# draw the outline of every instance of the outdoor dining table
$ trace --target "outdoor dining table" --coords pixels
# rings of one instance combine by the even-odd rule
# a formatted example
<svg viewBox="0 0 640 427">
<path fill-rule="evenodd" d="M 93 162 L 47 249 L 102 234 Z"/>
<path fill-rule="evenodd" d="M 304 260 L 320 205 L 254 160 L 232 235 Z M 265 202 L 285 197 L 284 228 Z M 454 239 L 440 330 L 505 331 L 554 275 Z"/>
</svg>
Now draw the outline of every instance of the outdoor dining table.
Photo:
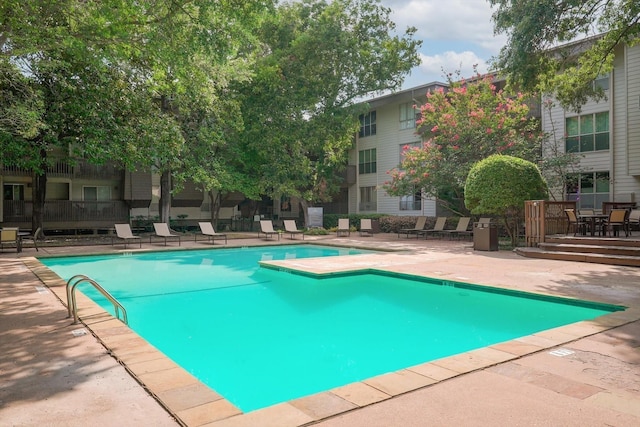
<svg viewBox="0 0 640 427">
<path fill-rule="evenodd" d="M 578 216 L 581 220 L 589 221 L 590 225 L 590 234 L 591 236 L 595 236 L 596 223 L 601 222 L 609 217 L 609 215 L 607 214 L 582 214 Z"/>
</svg>

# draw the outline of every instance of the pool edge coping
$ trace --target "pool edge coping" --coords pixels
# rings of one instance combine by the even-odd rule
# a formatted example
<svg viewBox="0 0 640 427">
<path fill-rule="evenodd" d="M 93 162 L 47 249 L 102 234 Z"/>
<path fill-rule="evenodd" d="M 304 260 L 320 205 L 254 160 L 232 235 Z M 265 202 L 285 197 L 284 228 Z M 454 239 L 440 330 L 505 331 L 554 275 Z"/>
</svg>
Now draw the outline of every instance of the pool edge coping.
<svg viewBox="0 0 640 427">
<path fill-rule="evenodd" d="M 640 309 L 634 308 L 612 312 L 593 319 L 573 323 L 486 347 L 435 360 L 268 407 L 245 413 L 187 372 L 125 325 L 84 295 L 78 295 L 80 321 L 107 350 L 147 392 L 183 426 L 220 425 L 229 421 L 248 422 L 272 417 L 280 421 L 289 420 L 283 425 L 303 426 L 349 412 L 463 375 L 540 352 L 640 320 Z M 22 261 L 54 294 L 66 308 L 65 281 L 34 257 L 23 257 Z M 199 387 L 212 392 L 207 399 L 194 406 L 184 407 L 173 401 L 170 394 L 191 387 Z M 522 347 L 521 351 L 504 351 L 510 344 Z M 148 360 L 136 361 L 136 356 L 146 352 L 151 352 L 142 356 Z M 394 271 L 378 269 L 396 275 L 402 275 Z M 158 370 L 158 365 L 170 368 Z M 566 298 L 561 296 L 548 295 L 557 298 Z M 611 306 L 615 304 L 602 303 Z"/>
</svg>

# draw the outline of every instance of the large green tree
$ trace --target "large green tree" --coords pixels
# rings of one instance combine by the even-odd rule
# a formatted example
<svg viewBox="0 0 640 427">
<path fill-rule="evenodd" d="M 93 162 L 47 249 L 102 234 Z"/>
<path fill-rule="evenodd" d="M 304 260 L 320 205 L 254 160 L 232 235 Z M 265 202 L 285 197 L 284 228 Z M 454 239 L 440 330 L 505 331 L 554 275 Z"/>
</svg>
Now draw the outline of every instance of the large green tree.
<svg viewBox="0 0 640 427">
<path fill-rule="evenodd" d="M 536 1 L 522 0 L 489 0 L 492 6 L 497 7 L 493 15 L 495 33 L 507 33 L 508 39 L 495 63 L 496 68 L 509 75 L 513 83 L 523 90 L 539 90 L 555 94 L 564 107 L 571 107 L 577 110 L 590 98 L 602 96 L 602 92 L 592 85 L 594 79 L 611 71 L 615 47 L 621 43 L 636 44 L 640 38 L 640 3 L 636 0 L 540 0 Z M 594 31 L 602 34 L 597 37 L 593 37 L 581 44 L 556 48 L 560 44 L 593 35 Z"/>
<path fill-rule="evenodd" d="M 41 227 L 48 167 L 54 152 L 57 160 L 68 155 L 98 163 L 108 160 L 116 161 L 128 168 L 153 166 L 162 176 L 162 218 L 168 220 L 168 213 L 171 170 L 178 169 L 184 178 L 184 156 L 186 144 L 215 144 L 219 143 L 221 110 L 225 110 L 224 89 L 240 68 L 246 68 L 245 61 L 233 61 L 253 18 L 263 7 L 263 2 L 180 0 L 124 2 L 114 0 L 77 2 L 72 0 L 39 1 L 27 0 L 20 2 L 3 2 L 0 6 L 0 90 L 3 94 L 0 122 L 0 148 L 3 163 L 31 169 L 34 174 L 33 199 L 34 205 L 33 228 Z"/>
<path fill-rule="evenodd" d="M 417 133 L 422 136 L 423 143 L 421 147 L 405 147 L 401 164 L 388 172 L 391 179 L 382 186 L 389 194 L 399 196 L 411 194 L 420 189 L 430 196 L 435 197 L 450 210 L 462 213 L 465 209 L 462 205 L 464 184 L 469 171 L 475 163 L 493 154 L 508 154 L 533 160 L 539 152 L 541 135 L 536 121 L 529 116 L 528 97 L 523 94 L 512 96 L 496 88 L 491 76 L 478 76 L 472 80 L 449 80 L 450 89 L 429 92 L 425 103 L 420 107 L 421 118 L 417 124 Z"/>
<path fill-rule="evenodd" d="M 139 132 L 141 121 L 135 119 L 141 116 L 156 129 L 163 128 L 151 113 L 155 108 L 146 100 L 139 80 L 134 83 L 130 70 L 121 66 L 121 61 L 126 55 L 123 40 L 131 41 L 129 28 L 139 26 L 125 21 L 131 16 L 144 17 L 144 12 L 139 3 L 125 7 L 119 2 L 112 1 L 79 3 L 65 0 L 42 2 L 28 0 L 23 2 L 3 2 L 0 26 L 0 65 L 1 71 L 0 92 L 12 95 L 2 99 L 3 114 L 0 123 L 0 151 L 3 163 L 31 170 L 33 174 L 33 228 L 41 227 L 46 192 L 47 170 L 54 161 L 71 161 L 79 157 L 98 163 L 115 158 L 113 148 L 122 144 L 132 144 L 137 140 L 145 140 L 149 133 Z"/>
<path fill-rule="evenodd" d="M 169 222 L 172 190 L 179 189 L 183 181 L 190 178 L 201 184 L 207 191 L 219 187 L 218 183 L 231 172 L 220 167 L 227 161 L 220 157 L 230 136 L 237 132 L 242 123 L 236 98 L 228 91 L 229 84 L 236 80 L 246 81 L 255 43 L 251 32 L 270 2 L 229 0 L 223 1 L 196 0 L 168 4 L 166 18 L 145 27 L 144 40 L 132 62 L 135 68 L 147 75 L 147 90 L 158 106 L 163 117 L 180 129 L 180 133 L 164 144 L 154 144 L 138 151 L 140 164 L 151 165 L 153 171 L 160 174 L 160 217 L 163 222 Z"/>
<path fill-rule="evenodd" d="M 366 108 L 357 101 L 375 92 L 398 89 L 404 77 L 418 62 L 417 49 L 421 43 L 412 39 L 415 29 L 411 28 L 397 36 L 394 22 L 389 20 L 390 11 L 376 1 L 354 0 L 307 0 L 300 2 L 282 3 L 272 17 L 255 30 L 262 43 L 263 54 L 256 63 L 254 80 L 239 89 L 243 97 L 243 112 L 246 128 L 242 135 L 245 170 L 262 186 L 261 193 L 274 197 L 285 196 L 298 197 L 306 217 L 308 204 L 330 199 L 337 187 L 338 172 L 346 163 L 346 153 L 352 145 L 353 137 L 358 128 L 357 116 Z"/>
</svg>

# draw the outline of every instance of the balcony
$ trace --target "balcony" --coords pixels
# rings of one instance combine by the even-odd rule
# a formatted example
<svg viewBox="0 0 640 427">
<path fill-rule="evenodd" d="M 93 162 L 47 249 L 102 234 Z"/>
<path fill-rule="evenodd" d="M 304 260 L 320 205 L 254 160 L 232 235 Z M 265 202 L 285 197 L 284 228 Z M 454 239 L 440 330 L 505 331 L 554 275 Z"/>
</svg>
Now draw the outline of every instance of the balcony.
<svg viewBox="0 0 640 427">
<path fill-rule="evenodd" d="M 123 178 L 123 170 L 112 164 L 98 165 L 94 165 L 84 161 L 80 161 L 74 167 L 63 161 L 59 161 L 47 168 L 47 175 L 50 177 L 67 178 L 69 179 L 76 178 L 100 180 L 115 180 Z M 14 166 L 1 166 L 0 173 L 5 176 L 32 176 L 31 170 Z"/>
<path fill-rule="evenodd" d="M 129 222 L 129 208 L 125 201 L 67 201 L 53 200 L 45 202 L 43 219 L 45 229 L 87 229 L 112 228 L 114 223 Z M 3 224 L 27 228 L 31 228 L 33 205 L 32 201 L 23 201 L 3 200 Z"/>
</svg>

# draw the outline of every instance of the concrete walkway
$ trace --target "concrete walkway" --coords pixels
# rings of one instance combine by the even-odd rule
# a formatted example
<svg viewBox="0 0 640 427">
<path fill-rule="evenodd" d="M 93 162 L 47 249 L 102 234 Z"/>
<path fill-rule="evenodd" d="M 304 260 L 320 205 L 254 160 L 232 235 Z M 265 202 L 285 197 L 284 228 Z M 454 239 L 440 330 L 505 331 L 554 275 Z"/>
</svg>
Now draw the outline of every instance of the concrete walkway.
<svg viewBox="0 0 640 427">
<path fill-rule="evenodd" d="M 178 425 L 201 426 L 381 426 L 640 426 L 640 268 L 530 259 L 507 252 L 474 252 L 469 241 L 398 239 L 396 235 L 377 234 L 372 237 L 352 236 L 345 238 L 309 237 L 304 241 L 398 250 L 389 254 L 351 257 L 340 262 L 340 268 L 373 268 L 628 306 L 626 311 L 575 324 L 389 374 L 243 415 L 214 392 L 167 373 L 176 371 L 153 352 L 143 352 L 142 347 L 118 321 L 106 321 L 90 307 L 80 314 L 87 325 L 71 325 L 57 282 L 39 269 L 31 248 L 19 255 L 6 252 L 0 255 L 0 425 L 21 426 L 165 426 Z M 87 253 L 119 253 L 123 246 L 43 247 L 37 255 Z M 293 268 L 319 272 L 336 269 L 319 260 L 296 260 Z M 229 247 L 265 244 L 264 239 L 229 239 Z M 183 242 L 182 248 L 207 247 L 206 243 Z M 143 244 L 143 250 L 163 250 L 160 244 Z M 132 342 L 137 352 L 122 349 L 122 342 Z"/>
</svg>

